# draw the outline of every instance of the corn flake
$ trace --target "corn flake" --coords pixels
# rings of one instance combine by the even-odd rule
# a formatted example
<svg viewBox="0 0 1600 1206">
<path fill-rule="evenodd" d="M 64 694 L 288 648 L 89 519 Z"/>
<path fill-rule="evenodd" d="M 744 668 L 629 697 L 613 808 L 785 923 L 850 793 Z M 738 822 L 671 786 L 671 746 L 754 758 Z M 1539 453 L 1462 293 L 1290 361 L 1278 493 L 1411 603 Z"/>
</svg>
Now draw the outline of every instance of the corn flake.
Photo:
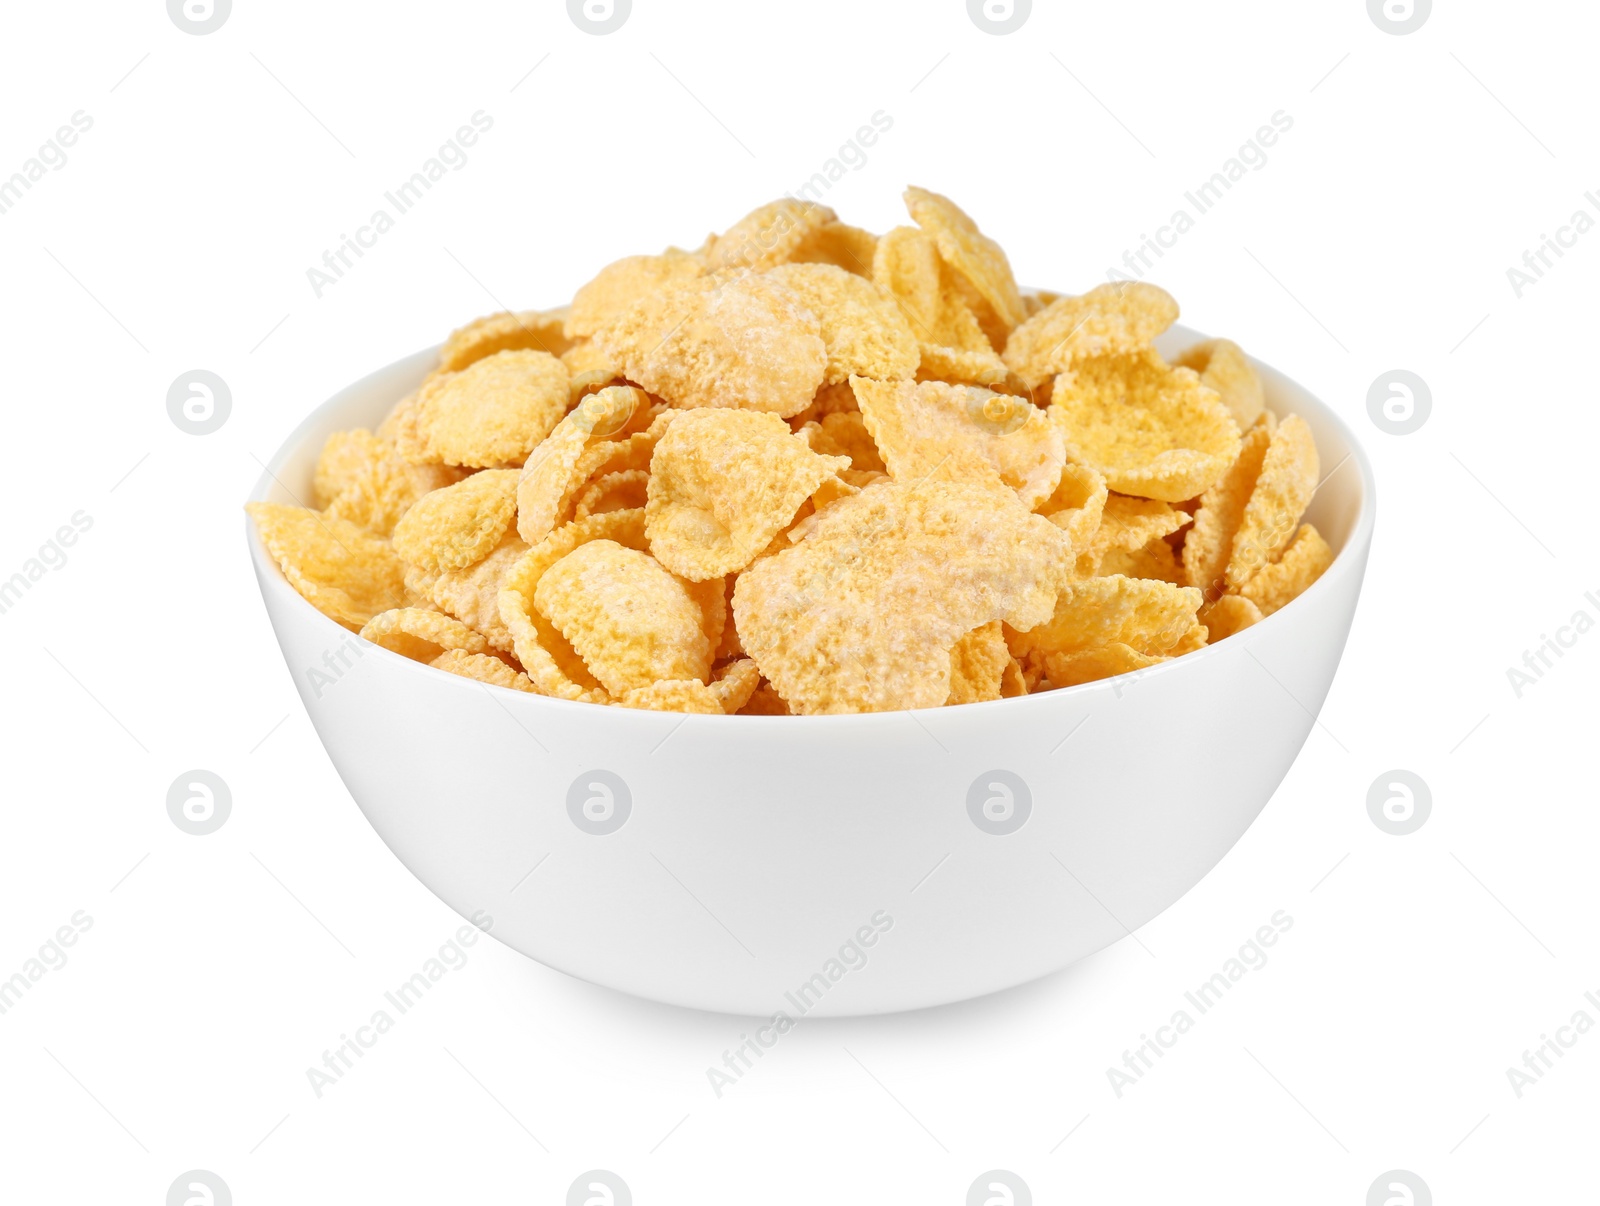
<svg viewBox="0 0 1600 1206">
<path fill-rule="evenodd" d="M 951 669 L 950 690 L 946 704 L 978 702 L 1000 699 L 1005 695 L 1005 681 L 1007 670 L 1016 664 L 1005 642 L 1000 621 L 993 621 L 974 629 L 957 640 L 950 652 Z M 1013 689 L 1013 694 L 1025 693 L 1025 687 L 1020 692 Z"/>
<path fill-rule="evenodd" d="M 792 714 L 787 704 L 767 680 L 762 679 L 751 698 L 738 713 L 742 715 L 787 716 Z"/>
<path fill-rule="evenodd" d="M 856 375 L 885 379 L 910 378 L 917 372 L 920 357 L 916 339 L 898 307 L 868 279 L 829 264 L 784 264 L 769 271 L 766 278 L 780 282 L 818 319 L 827 357 L 823 384 L 836 384 Z"/>
<path fill-rule="evenodd" d="M 1216 391 L 1233 416 L 1241 432 L 1246 431 L 1265 412 L 1265 395 L 1261 380 L 1242 349 L 1237 344 L 1225 339 L 1213 339 L 1193 345 L 1175 359 L 1175 365 L 1192 369 L 1198 373 L 1203 384 Z"/>
<path fill-rule="evenodd" d="M 595 342 L 626 377 L 678 407 L 736 407 L 790 416 L 807 407 L 823 381 L 828 359 L 819 321 L 790 289 L 766 275 L 724 272 L 681 282 L 644 298 L 595 333 Z"/>
<path fill-rule="evenodd" d="M 616 701 L 619 706 L 635 709 L 721 715 L 726 713 L 721 702 L 711 688 L 696 678 L 683 680 L 662 680 L 628 690 Z"/>
<path fill-rule="evenodd" d="M 536 688 L 527 675 L 518 672 L 496 657 L 450 648 L 428 663 L 431 667 L 486 684 L 529 693 L 538 693 Z"/>
<path fill-rule="evenodd" d="M 1175 503 L 1196 496 L 1220 479 L 1238 454 L 1240 438 L 1231 416 L 1213 390 L 1202 386 L 1192 370 L 1168 368 L 1154 352 L 1127 356 L 1109 356 L 1083 361 L 1056 377 L 1050 414 L 1061 426 L 1068 456 L 1100 471 L 1113 491 Z"/>
<path fill-rule="evenodd" d="M 246 505 L 264 545 L 294 588 L 321 613 L 357 631 L 377 614 L 407 605 L 403 563 L 389 544 L 349 520 L 290 505 L 256 502 Z"/>
<path fill-rule="evenodd" d="M 500 615 L 511 634 L 516 655 L 539 692 L 568 700 L 605 704 L 613 700 L 562 633 L 535 604 L 536 590 L 545 572 L 577 548 L 590 541 L 604 540 L 637 550 L 644 548 L 644 517 L 641 511 L 608 512 L 562 526 L 524 553 L 505 576 L 498 601 Z"/>
<path fill-rule="evenodd" d="M 362 429 L 331 434 L 325 443 L 313 475 L 313 502 L 327 514 L 359 524 L 378 536 L 390 536 L 396 523 L 417 500 L 432 491 L 454 483 L 460 471 L 441 465 L 416 465 L 403 459 L 392 444 Z"/>
<path fill-rule="evenodd" d="M 918 225 L 936 241 L 940 255 L 978 293 L 1008 330 L 1025 320 L 1025 310 L 1008 259 L 998 243 L 983 234 L 974 221 L 947 197 L 913 186 L 906 190 L 904 196 L 909 212 Z"/>
<path fill-rule="evenodd" d="M 1104 477 L 1091 467 L 1070 462 L 1065 465 L 1056 489 L 1037 509 L 1039 513 L 1062 529 L 1067 535 L 1078 557 L 1077 573 L 1081 576 L 1091 576 L 1101 554 L 1095 543 L 1109 494 Z"/>
<path fill-rule="evenodd" d="M 644 400 L 643 392 L 627 386 L 613 386 L 586 397 L 580 405 L 565 415 L 522 466 L 516 493 L 517 533 L 531 545 L 539 542 L 558 526 L 567 505 L 588 477 L 579 462 L 591 444 L 624 427 Z"/>
<path fill-rule="evenodd" d="M 806 439 L 813 451 L 825 456 L 847 456 L 852 470 L 886 474 L 887 469 L 863 417 L 859 410 L 823 414 L 819 420 L 808 423 L 795 433 Z"/>
<path fill-rule="evenodd" d="M 1018 628 L 1019 635 L 1011 648 L 1049 652 L 1075 652 L 1119 642 L 1150 656 L 1168 654 L 1195 623 L 1202 597 L 1200 591 L 1155 580 L 1112 575 L 1069 582 L 1058 594 L 1052 616 L 1038 627 Z"/>
<path fill-rule="evenodd" d="M 899 305 L 919 343 L 920 359 L 918 373 L 921 378 L 993 385 L 1004 381 L 1008 370 L 979 325 L 977 318 L 955 288 L 953 271 L 941 260 L 936 242 L 916 227 L 896 227 L 878 240 L 873 266 L 873 282 Z"/>
<path fill-rule="evenodd" d="M 640 300 L 699 276 L 707 270 L 698 257 L 683 252 L 669 252 L 659 256 L 629 256 L 608 265 L 592 280 L 579 289 L 572 301 L 564 328 L 566 337 L 573 340 L 588 339 L 604 327 L 616 321 Z M 595 352 L 594 345 L 577 344 L 568 353 L 576 356 L 580 347 Z M 588 364 L 583 367 L 602 367 L 597 364 Z"/>
<path fill-rule="evenodd" d="M 455 650 L 467 653 L 486 653 L 489 645 L 483 636 L 458 620 L 437 611 L 410 607 L 391 610 L 374 616 L 359 632 L 362 638 L 413 660 L 429 663 L 446 651 Z"/>
<path fill-rule="evenodd" d="M 590 515 L 612 511 L 642 508 L 646 505 L 649 474 L 644 468 L 604 473 L 589 483 L 577 497 L 573 518 L 582 519 Z"/>
<path fill-rule="evenodd" d="M 714 643 L 707 640 L 702 609 L 683 584 L 651 556 L 605 539 L 584 542 L 545 571 L 535 588 L 534 603 L 577 652 L 593 675 L 614 697 L 663 679 L 707 679 Z"/>
<path fill-rule="evenodd" d="M 1264 567 L 1278 560 L 1288 544 L 1318 484 L 1319 458 L 1309 426 L 1298 416 L 1290 415 L 1275 425 L 1236 535 L 1224 577 L 1230 589 L 1237 589 Z"/>
<path fill-rule="evenodd" d="M 1272 614 L 1297 597 L 1323 574 L 1331 564 L 1334 556 L 1331 548 L 1312 525 L 1304 524 L 1276 561 L 1263 567 L 1239 588 L 1240 595 L 1256 604 L 1263 616 Z"/>
<path fill-rule="evenodd" d="M 760 682 L 760 673 L 754 661 L 746 657 L 741 657 L 715 669 L 709 688 L 726 714 L 736 714 L 749 703 Z"/>
<path fill-rule="evenodd" d="M 667 569 L 694 582 L 743 570 L 792 521 L 803 502 L 829 478 L 850 465 L 845 457 L 818 456 L 777 417 L 748 411 L 705 409 L 679 415 L 657 445 L 652 463 L 646 521 L 651 550 Z"/>
<path fill-rule="evenodd" d="M 460 570 L 479 562 L 499 545 L 515 519 L 519 470 L 483 470 L 453 485 L 428 493 L 408 510 L 396 526 L 393 538 L 395 551 L 408 562 L 430 572 Z"/>
<path fill-rule="evenodd" d="M 860 405 L 865 424 L 893 479 L 910 484 L 936 472 L 949 479 L 999 480 L 1014 490 L 1025 507 L 1033 509 L 1051 496 L 1060 480 L 1066 457 L 1062 436 L 1043 411 L 1025 400 L 973 386 L 933 382 L 881 382 L 852 377 L 851 384 Z"/>
<path fill-rule="evenodd" d="M 1082 296 L 1058 298 L 1012 331 L 1003 356 L 1005 364 L 1030 386 L 1072 368 L 1083 360 L 1138 355 L 1149 350 L 1153 340 L 1176 321 L 1179 307 L 1169 294 L 1153 285 L 1136 282 L 1114 282 L 1098 286 Z"/>
<path fill-rule="evenodd" d="M 575 404 L 586 393 L 610 384 L 619 382 L 621 378 L 620 372 L 607 355 L 591 339 L 580 339 L 559 357 L 569 373 L 569 404 Z"/>
<path fill-rule="evenodd" d="M 401 454 L 413 462 L 468 466 L 474 468 L 520 465 L 565 414 L 569 399 L 568 374 L 561 361 L 542 351 L 516 350 L 499 352 L 471 364 L 459 372 L 442 373 L 422 385 L 413 407 L 395 431 Z"/>
<path fill-rule="evenodd" d="M 483 635 L 493 649 L 508 652 L 514 648 L 511 632 L 500 617 L 499 595 L 507 576 L 530 547 L 513 532 L 506 535 L 498 547 L 482 560 L 471 566 L 457 571 L 434 573 L 407 564 L 405 578 L 408 591 L 454 617 Z"/>
<path fill-rule="evenodd" d="M 568 314 L 566 307 L 548 311 L 503 312 L 480 318 L 452 333 L 441 350 L 438 372 L 457 372 L 491 355 L 508 350 L 539 350 L 559 358 L 571 345 L 563 330 Z"/>
<path fill-rule="evenodd" d="M 829 221 L 810 231 L 793 253 L 790 263 L 821 263 L 830 264 L 870 279 L 877 242 L 877 236 L 865 230 L 837 221 Z"/>
<path fill-rule="evenodd" d="M 1169 657 L 1146 655 L 1118 641 L 1105 645 L 1072 652 L 1052 652 L 1044 656 L 1045 673 L 1051 687 L 1064 688 L 1145 669 L 1169 660 Z"/>
<path fill-rule="evenodd" d="M 1152 541 L 1172 534 L 1192 521 L 1188 514 L 1159 501 L 1116 494 L 1107 497 L 1099 530 L 1096 536 L 1096 546 L 1105 551 L 1132 551 L 1140 549 Z"/>
<path fill-rule="evenodd" d="M 757 562 L 737 579 L 733 605 L 741 642 L 791 709 L 801 714 L 941 706 L 950 694 L 950 649 L 962 635 L 996 618 L 1026 630 L 1048 618 L 1072 554 L 1058 528 L 1025 510 L 1010 494 L 987 486 L 929 480 L 915 487 L 887 481 L 830 506 L 798 545 Z"/>
<path fill-rule="evenodd" d="M 1111 548 L 1104 552 L 1094 572 L 1098 576 L 1121 575 L 1133 578 L 1152 579 L 1179 585 L 1184 585 L 1184 573 L 1171 544 L 1162 538 L 1156 538 L 1137 548 Z"/>
<path fill-rule="evenodd" d="M 836 221 L 836 214 L 827 207 L 791 198 L 785 198 L 754 210 L 712 241 L 707 260 L 712 269 L 752 268 L 759 271 L 787 262 L 816 230 Z"/>
<path fill-rule="evenodd" d="M 1264 618 L 1262 612 L 1252 600 L 1242 595 L 1224 595 L 1205 604 L 1199 609 L 1198 618 L 1208 631 L 1208 642 L 1212 644 L 1236 634 Z"/>
<path fill-rule="evenodd" d="M 1271 432 L 1266 425 L 1257 425 L 1248 430 L 1242 438 L 1240 452 L 1223 476 L 1200 496 L 1192 530 L 1186 535 L 1182 557 L 1186 584 L 1201 589 L 1209 600 L 1216 598 L 1224 588 L 1224 575 L 1232 555 L 1234 540 L 1258 477 L 1271 437 Z"/>
</svg>

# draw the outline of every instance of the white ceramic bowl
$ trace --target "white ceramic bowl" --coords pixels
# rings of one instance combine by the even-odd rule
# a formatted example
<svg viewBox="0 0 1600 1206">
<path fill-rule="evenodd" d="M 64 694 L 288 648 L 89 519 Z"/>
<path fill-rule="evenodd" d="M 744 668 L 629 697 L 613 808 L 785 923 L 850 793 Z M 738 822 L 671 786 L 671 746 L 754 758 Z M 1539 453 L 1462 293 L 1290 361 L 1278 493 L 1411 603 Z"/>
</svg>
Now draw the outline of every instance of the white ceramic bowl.
<svg viewBox="0 0 1600 1206">
<path fill-rule="evenodd" d="M 807 717 L 688 716 L 579 704 L 479 685 L 361 642 L 299 598 L 250 530 L 249 544 L 269 617 L 313 724 L 352 796 L 385 842 L 425 885 L 464 917 L 487 911 L 495 938 L 555 969 L 652 1000 L 747 1015 L 838 1016 L 910 1009 L 975 997 L 1051 973 L 1127 935 L 1175 902 L 1219 861 L 1270 799 L 1306 739 L 1338 665 L 1358 597 L 1374 524 L 1374 485 L 1369 462 L 1347 427 L 1324 405 L 1279 373 L 1258 364 L 1273 409 L 1301 414 L 1314 430 L 1326 478 L 1307 515 L 1339 553 L 1330 570 L 1299 599 L 1241 635 L 1138 674 L 1017 699 L 908 713 Z M 431 349 L 380 370 L 329 399 L 290 435 L 251 497 L 267 501 L 308 499 L 315 457 L 329 432 L 374 424 L 437 362 Z M 1169 355 L 1200 336 L 1177 328 L 1160 342 Z M 1006 814 L 1008 791 L 1014 827 L 973 818 Z M 609 791 L 614 828 L 576 817 L 605 816 Z"/>
</svg>

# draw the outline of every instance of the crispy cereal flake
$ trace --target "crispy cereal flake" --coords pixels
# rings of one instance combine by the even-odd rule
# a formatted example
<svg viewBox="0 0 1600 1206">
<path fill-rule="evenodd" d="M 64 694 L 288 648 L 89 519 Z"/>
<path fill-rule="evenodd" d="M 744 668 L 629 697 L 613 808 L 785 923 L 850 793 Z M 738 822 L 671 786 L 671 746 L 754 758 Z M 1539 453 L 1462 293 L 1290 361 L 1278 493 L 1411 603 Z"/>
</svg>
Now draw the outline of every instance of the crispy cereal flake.
<svg viewBox="0 0 1600 1206">
<path fill-rule="evenodd" d="M 704 409 L 680 414 L 657 445 L 651 465 L 646 521 L 651 550 L 666 568 L 693 582 L 741 571 L 793 520 L 802 503 L 827 480 L 850 466 L 846 457 L 817 455 L 776 416 L 747 411 Z"/>
<path fill-rule="evenodd" d="M 664 679 L 707 679 L 714 643 L 707 640 L 702 609 L 684 585 L 648 554 L 602 539 L 583 543 L 549 568 L 540 579 L 534 594 L 535 605 L 572 645 L 596 679 L 615 697 Z M 721 599 L 721 583 L 716 583 L 716 595 Z"/>
<path fill-rule="evenodd" d="M 1043 658 L 1050 687 L 1060 688 L 1078 685 L 1144 669 L 1171 659 L 1166 657 L 1146 655 L 1119 641 L 1105 645 L 1067 653 L 1051 652 Z"/>
<path fill-rule="evenodd" d="M 509 652 L 514 648 L 511 633 L 499 615 L 499 594 L 507 575 L 530 547 L 512 531 L 504 537 L 500 545 L 481 561 L 463 570 L 434 573 L 407 564 L 405 580 L 408 590 L 421 600 L 425 600 L 483 635 L 494 649 Z"/>
<path fill-rule="evenodd" d="M 647 504 L 648 470 L 635 469 L 611 472 L 598 476 L 577 496 L 574 518 L 583 519 L 590 515 L 611 511 L 642 508 Z"/>
<path fill-rule="evenodd" d="M 807 407 L 824 379 L 828 359 L 819 321 L 793 291 L 771 276 L 742 272 L 723 272 L 682 282 L 645 297 L 595 333 L 596 344 L 633 381 L 677 407 L 737 407 L 789 416 Z"/>
<path fill-rule="evenodd" d="M 645 399 L 643 392 L 628 386 L 613 386 L 585 398 L 575 409 L 566 414 L 522 466 L 515 496 L 518 534 L 532 545 L 549 534 L 561 520 L 567 506 L 589 475 L 579 464 L 587 449 L 610 433 L 622 430 Z"/>
<path fill-rule="evenodd" d="M 1079 577 L 1090 575 L 1101 554 L 1095 542 L 1109 495 L 1104 477 L 1091 467 L 1070 462 L 1064 466 L 1061 478 L 1054 492 L 1037 509 L 1039 513 L 1061 528 L 1067 535 L 1077 553 Z"/>
<path fill-rule="evenodd" d="M 1156 538 L 1135 549 L 1111 548 L 1104 553 L 1095 569 L 1095 575 L 1123 575 L 1128 577 L 1154 579 L 1178 585 L 1184 585 L 1184 573 L 1171 544 L 1163 538 Z"/>
<path fill-rule="evenodd" d="M 503 312 L 480 318 L 452 333 L 441 351 L 439 372 L 457 372 L 491 355 L 508 350 L 538 350 L 559 358 L 571 344 L 562 331 L 569 312 L 565 307 L 549 311 Z"/>
<path fill-rule="evenodd" d="M 1229 587 L 1236 590 L 1264 567 L 1278 560 L 1294 534 L 1299 520 L 1316 489 L 1319 476 L 1319 458 L 1309 426 L 1298 416 L 1290 415 L 1278 423 L 1272 434 L 1234 540 L 1225 575 Z"/>
<path fill-rule="evenodd" d="M 931 480 L 914 487 L 892 482 L 874 485 L 827 508 L 798 545 L 757 562 L 737 579 L 733 605 L 742 644 L 792 710 L 801 713 L 851 712 L 939 706 L 950 696 L 950 649 L 964 633 L 998 618 L 1025 630 L 1047 619 L 1069 570 L 1070 548 L 1057 527 L 1025 510 L 1012 495 L 989 486 Z"/>
<path fill-rule="evenodd" d="M 759 672 L 754 661 L 746 657 L 741 657 L 715 670 L 709 688 L 726 714 L 736 714 L 749 703 L 760 682 Z"/>
<path fill-rule="evenodd" d="M 1101 471 L 1113 491 L 1175 503 L 1195 496 L 1217 481 L 1239 453 L 1239 436 L 1231 416 L 1213 390 L 1201 385 L 1193 370 L 1168 368 L 1154 352 L 1089 359 L 1056 376 L 1050 412 L 1065 436 L 1068 457 Z"/>
<path fill-rule="evenodd" d="M 873 280 L 881 290 L 898 304 L 920 346 L 919 377 L 994 385 L 1006 380 L 1007 369 L 954 284 L 954 271 L 942 261 L 935 241 L 916 227 L 898 227 L 878 240 L 873 266 Z"/>
<path fill-rule="evenodd" d="M 313 502 L 329 514 L 358 524 L 379 536 L 390 536 L 396 523 L 420 497 L 455 482 L 460 472 L 442 465 L 416 465 L 403 459 L 392 444 L 362 429 L 332 434 L 325 443 L 313 476 Z"/>
<path fill-rule="evenodd" d="M 644 517 L 641 511 L 608 512 L 564 525 L 524 553 L 505 576 L 498 602 L 501 617 L 511 634 L 516 655 L 540 693 L 576 701 L 607 704 L 613 700 L 557 626 L 536 605 L 536 591 L 545 573 L 577 548 L 591 541 L 602 540 L 640 551 L 644 545 Z M 563 603 L 571 592 L 562 591 Z"/>
<path fill-rule="evenodd" d="M 1111 493 L 1107 498 L 1102 515 L 1102 520 L 1095 542 L 1104 551 L 1119 550 L 1132 551 L 1143 547 L 1153 540 L 1172 534 L 1191 522 L 1190 515 L 1159 501 Z"/>
<path fill-rule="evenodd" d="M 1330 547 L 1312 525 L 1304 523 L 1277 561 L 1263 567 L 1239 588 L 1240 595 L 1256 604 L 1263 616 L 1272 614 L 1297 597 L 1323 574 L 1332 563 L 1334 555 Z"/>
<path fill-rule="evenodd" d="M 950 690 L 946 703 L 951 704 L 996 700 L 1005 696 L 1004 681 L 1008 668 L 1015 664 L 1006 645 L 1000 621 L 993 621 L 974 629 L 957 640 L 950 652 L 951 669 Z"/>
<path fill-rule="evenodd" d="M 415 462 L 465 466 L 474 468 L 520 465 L 565 413 L 570 398 L 567 370 L 559 359 L 543 351 L 513 350 L 499 352 L 477 361 L 458 372 L 442 373 L 421 386 L 408 422 L 402 423 L 396 437 L 402 455 Z"/>
<path fill-rule="evenodd" d="M 1059 483 L 1066 457 L 1062 434 L 1040 409 L 1024 399 L 979 387 L 935 382 L 881 382 L 852 377 L 851 383 L 868 429 L 894 480 L 912 484 L 933 473 L 948 480 L 999 480 L 1014 490 L 1025 507 L 1033 509 L 1050 497 Z"/>
<path fill-rule="evenodd" d="M 378 614 L 407 604 L 403 565 L 387 540 L 380 539 L 351 521 L 284 504 L 253 502 L 246 507 L 266 548 L 293 587 L 319 611 L 342 624 L 357 630 Z"/>
<path fill-rule="evenodd" d="M 659 680 L 627 691 L 616 702 L 621 706 L 634 709 L 723 715 L 725 711 L 721 701 L 710 687 L 698 679 Z"/>
<path fill-rule="evenodd" d="M 408 562 L 430 572 L 460 570 L 479 562 L 498 546 L 512 525 L 516 510 L 518 470 L 483 470 L 453 485 L 429 493 L 410 508 L 396 526 L 393 539 L 395 551 Z"/>
<path fill-rule="evenodd" d="M 1264 618 L 1262 612 L 1252 600 L 1242 595 L 1224 595 L 1204 605 L 1199 609 L 1198 618 L 1208 631 L 1208 643 L 1213 644 L 1239 632 Z"/>
<path fill-rule="evenodd" d="M 1175 365 L 1192 369 L 1199 374 L 1202 383 L 1216 391 L 1233 416 L 1241 432 L 1248 430 L 1265 411 L 1265 397 L 1262 382 L 1244 352 L 1237 344 L 1225 339 L 1213 339 L 1193 345 L 1176 358 Z"/>
<path fill-rule="evenodd" d="M 486 684 L 529 693 L 537 693 L 537 689 L 527 676 L 514 670 L 499 658 L 450 648 L 428 663 L 431 667 Z"/>
<path fill-rule="evenodd" d="M 862 415 L 859 410 L 823 414 L 819 420 L 808 423 L 796 432 L 807 441 L 814 452 L 827 456 L 846 456 L 851 460 L 850 468 L 859 471 L 886 473 L 886 467 Z"/>
<path fill-rule="evenodd" d="M 1078 297 L 1062 297 L 1048 305 L 1013 331 L 1004 351 L 1004 363 L 1030 386 L 1074 367 L 1080 361 L 1111 356 L 1134 356 L 1148 351 L 1154 338 L 1173 324 L 1178 316 L 1178 305 L 1163 289 L 1139 282 L 1112 282 L 1101 285 Z"/>
<path fill-rule="evenodd" d="M 837 220 L 834 212 L 826 207 L 792 198 L 786 198 L 756 209 L 713 240 L 707 258 L 712 269 L 751 268 L 761 270 L 787 262 L 815 231 Z"/>
<path fill-rule="evenodd" d="M 795 250 L 790 262 L 831 264 L 861 276 L 870 278 L 878 237 L 865 230 L 836 221 L 830 221 L 812 230 Z"/>
<path fill-rule="evenodd" d="M 782 265 L 767 272 L 768 279 L 779 281 L 818 319 L 827 353 L 824 384 L 837 384 L 856 374 L 882 379 L 911 378 L 919 367 L 918 343 L 898 306 L 866 278 L 828 264 L 803 263 Z"/>
<path fill-rule="evenodd" d="M 1271 439 L 1271 432 L 1266 425 L 1256 425 L 1244 433 L 1239 453 L 1222 477 L 1201 495 L 1198 509 L 1194 513 L 1194 526 L 1185 539 L 1182 558 L 1186 584 L 1201 589 L 1208 599 L 1215 599 L 1224 589 L 1223 577 L 1232 555 L 1235 536 L 1242 521 Z"/>
<path fill-rule="evenodd" d="M 1025 320 L 1025 310 L 1006 255 L 999 245 L 980 231 L 976 223 L 947 197 L 916 187 L 909 187 L 904 195 L 909 212 L 918 225 L 936 241 L 940 255 L 969 283 L 1008 330 Z"/>
<path fill-rule="evenodd" d="M 456 650 L 468 653 L 486 653 L 489 645 L 484 637 L 456 619 L 437 611 L 409 607 L 387 611 L 375 616 L 358 633 L 362 638 L 416 661 L 430 663 L 446 650 Z"/>
<path fill-rule="evenodd" d="M 588 339 L 603 327 L 618 319 L 640 300 L 703 274 L 706 267 L 698 257 L 682 252 L 669 252 L 659 256 L 630 256 L 608 265 L 591 281 L 579 289 L 571 304 L 565 325 L 565 335 L 571 340 Z M 575 346 L 568 354 L 574 355 L 578 352 Z"/>
<path fill-rule="evenodd" d="M 1167 654 L 1192 627 L 1202 599 L 1200 591 L 1159 581 L 1111 575 L 1068 583 L 1058 594 L 1052 617 L 1036 628 L 1018 628 L 1018 642 L 1013 642 L 1013 651 L 1037 649 L 1046 652 L 1074 652 L 1120 642 L 1149 655 Z"/>
</svg>

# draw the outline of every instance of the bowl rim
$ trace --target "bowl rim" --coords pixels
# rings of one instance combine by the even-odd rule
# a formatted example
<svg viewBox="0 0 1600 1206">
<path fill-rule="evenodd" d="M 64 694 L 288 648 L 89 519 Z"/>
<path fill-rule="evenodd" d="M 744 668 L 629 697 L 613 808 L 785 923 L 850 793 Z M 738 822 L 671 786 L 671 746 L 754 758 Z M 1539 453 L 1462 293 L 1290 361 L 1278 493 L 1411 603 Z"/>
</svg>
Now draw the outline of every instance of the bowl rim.
<svg viewBox="0 0 1600 1206">
<path fill-rule="evenodd" d="M 1317 490 L 1352 461 L 1360 477 L 1361 493 L 1357 514 L 1332 564 L 1303 594 L 1251 627 L 1270 632 L 1292 621 L 1279 619 L 1303 599 L 1330 592 L 1336 583 L 1363 573 L 1376 518 L 1376 483 L 1369 455 L 1348 422 L 1316 394 L 1276 368 L 1247 354 L 1252 366 L 1304 393 L 1343 439 L 1349 451 L 1342 461 L 1321 478 Z M 1084 699 L 1139 678 L 1178 672 L 1184 665 L 1195 667 L 1229 649 L 1225 640 L 1143 669 L 1071 686 L 1022 696 L 957 705 L 962 715 L 993 715 L 996 710 L 1044 706 L 1030 701 Z M 393 372 L 410 363 L 437 359 L 443 342 L 401 357 L 344 386 L 307 413 L 280 444 L 251 489 L 246 502 L 267 501 L 279 472 L 329 413 L 342 405 L 345 395 L 375 377 Z M 921 712 L 944 713 L 945 705 L 924 709 L 900 709 L 882 712 L 768 716 L 760 715 L 678 713 L 679 722 L 750 725 L 763 722 L 813 728 L 825 724 L 864 724 Z M 263 543 L 249 514 L 244 515 L 245 535 L 258 580 L 288 593 L 305 612 L 342 638 L 358 634 L 319 611 L 293 587 Z M 610 707 L 500 687 L 495 700 L 518 699 L 531 708 L 579 709 L 572 716 L 612 712 Z M 392 658 L 437 681 L 448 680 L 463 688 L 493 685 L 451 674 L 369 642 L 381 661 Z M 1175 324 L 1168 332 L 1180 332 L 1200 342 L 1215 337 Z"/>
</svg>

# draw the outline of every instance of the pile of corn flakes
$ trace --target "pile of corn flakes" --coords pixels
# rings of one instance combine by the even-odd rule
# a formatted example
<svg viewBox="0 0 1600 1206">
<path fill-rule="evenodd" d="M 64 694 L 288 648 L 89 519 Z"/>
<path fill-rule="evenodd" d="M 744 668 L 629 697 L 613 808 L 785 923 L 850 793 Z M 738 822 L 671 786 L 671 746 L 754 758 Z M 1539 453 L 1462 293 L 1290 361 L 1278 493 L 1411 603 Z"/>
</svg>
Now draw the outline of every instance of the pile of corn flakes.
<svg viewBox="0 0 1600 1206">
<path fill-rule="evenodd" d="M 260 538 L 297 590 L 327 616 L 399 655 L 490 685 L 588 703 L 715 714 L 814 714 L 924 708 L 1021 696 L 1146 668 L 1231 636 L 1289 603 L 1330 565 L 1333 551 L 1302 515 L 1318 483 L 1318 454 L 1305 421 L 1267 410 L 1259 377 L 1236 343 L 1207 340 L 1167 363 L 1152 344 L 1179 316 L 1174 299 L 1148 283 L 1109 283 L 1076 297 L 1019 290 L 1004 251 L 948 198 L 914 187 L 904 194 L 913 223 L 878 235 L 842 223 L 829 208 L 787 199 L 760 208 L 696 250 L 627 257 L 604 268 L 561 310 L 489 315 L 453 333 L 431 375 L 376 428 L 330 436 L 315 470 L 313 507 L 251 503 Z"/>
</svg>

